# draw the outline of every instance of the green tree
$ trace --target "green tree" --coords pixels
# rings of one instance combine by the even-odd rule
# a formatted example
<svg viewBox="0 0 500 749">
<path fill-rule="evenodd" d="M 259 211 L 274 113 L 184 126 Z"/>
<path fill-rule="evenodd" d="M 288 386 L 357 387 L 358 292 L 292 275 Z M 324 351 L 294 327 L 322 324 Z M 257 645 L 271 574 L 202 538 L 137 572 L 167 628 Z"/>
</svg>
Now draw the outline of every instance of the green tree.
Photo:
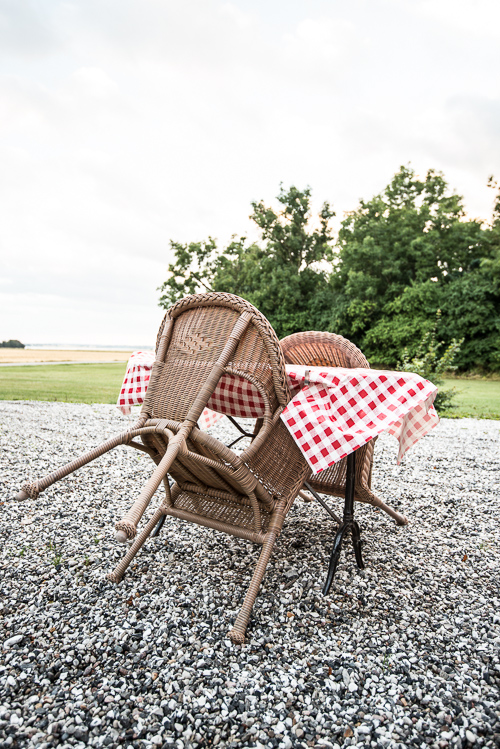
<svg viewBox="0 0 500 749">
<path fill-rule="evenodd" d="M 25 348 L 25 344 L 24 344 L 19 341 L 15 339 L 9 339 L 11 340 L 1 342 L 0 347 L 5 348 Z"/>
<path fill-rule="evenodd" d="M 401 353 L 405 348 L 415 355 L 423 337 L 433 329 L 435 314 L 441 303 L 441 287 L 437 282 L 430 280 L 424 282 L 407 286 L 400 295 L 390 302 L 384 305 L 383 313 L 377 321 L 365 331 L 362 345 L 374 361 L 383 366 L 394 367 L 396 363 L 401 357 Z"/>
<path fill-rule="evenodd" d="M 447 342 L 456 337 L 464 340 L 455 361 L 462 370 L 483 369 L 500 369 L 500 296 L 495 288 L 495 282 L 487 269 L 480 268 L 468 273 L 462 278 L 456 279 L 442 288 L 441 299 L 442 321 L 438 335 Z"/>
<path fill-rule="evenodd" d="M 478 361 L 492 360 L 495 335 L 490 329 L 498 315 L 498 302 L 482 270 L 481 262 L 492 254 L 490 237 L 479 221 L 466 219 L 462 197 L 450 192 L 443 176 L 431 169 L 423 180 L 418 179 L 411 168 L 402 166 L 382 193 L 367 201 L 361 201 L 358 209 L 346 216 L 339 233 L 339 259 L 332 277 L 332 285 L 336 292 L 330 327 L 355 341 L 372 361 L 395 367 L 404 347 L 408 348 L 410 357 L 415 354 L 423 336 L 432 330 L 437 309 L 441 308 L 443 313 L 438 334 L 449 344 L 453 338 L 465 338 L 465 343 L 456 357 L 460 367 L 469 366 Z M 464 308 L 468 303 L 475 307 L 466 314 Z M 488 344 L 481 345 L 486 336 Z"/>
<path fill-rule="evenodd" d="M 488 237 L 490 248 L 490 254 L 482 260 L 481 267 L 483 271 L 491 276 L 496 292 L 500 292 L 500 189 L 498 184 L 491 175 L 488 181 L 488 186 L 496 191 L 494 202 L 492 220 Z"/>
<path fill-rule="evenodd" d="M 436 334 L 447 348 L 454 339 L 464 339 L 460 349 L 455 352 L 459 369 L 500 368 L 500 192 L 492 177 L 489 184 L 496 192 L 492 221 L 488 226 L 466 217 L 462 198 L 449 190 L 443 175 L 430 169 L 424 179 L 419 179 L 411 168 L 403 165 L 383 192 L 368 201 L 361 200 L 359 207 L 343 220 L 334 252 L 330 220 L 335 214 L 326 202 L 314 224 L 310 213 L 310 190 L 280 189 L 279 211 L 254 201 L 251 218 L 260 230 L 261 240 L 250 244 L 245 237 L 233 237 L 227 247 L 220 249 L 214 239 L 186 244 L 170 242 L 175 256 L 161 290 L 160 306 L 166 307 L 185 295 L 207 289 L 235 293 L 249 300 L 268 317 L 280 337 L 299 330 L 316 329 L 340 333 L 355 342 L 373 362 L 395 368 L 405 348 L 408 362 L 417 355 L 423 338 L 434 329 L 436 312 L 442 310 Z"/>
<path fill-rule="evenodd" d="M 328 264 L 333 261 L 331 218 L 335 215 L 329 204 L 324 203 L 319 214 L 318 226 L 312 225 L 310 207 L 311 189 L 299 190 L 293 186 L 286 192 L 282 187 L 277 198 L 281 209 L 277 211 L 261 202 L 253 202 L 251 218 L 260 230 L 261 242 L 248 243 L 245 237 L 233 238 L 227 247 L 220 249 L 214 239 L 186 244 L 171 242 L 175 260 L 168 266 L 168 277 L 161 287 L 160 306 L 166 308 L 185 295 L 208 289 L 238 294 L 251 302 L 266 315 L 280 337 L 300 330 L 324 328 L 328 321 L 332 302 L 332 290 L 327 280 Z"/>
</svg>

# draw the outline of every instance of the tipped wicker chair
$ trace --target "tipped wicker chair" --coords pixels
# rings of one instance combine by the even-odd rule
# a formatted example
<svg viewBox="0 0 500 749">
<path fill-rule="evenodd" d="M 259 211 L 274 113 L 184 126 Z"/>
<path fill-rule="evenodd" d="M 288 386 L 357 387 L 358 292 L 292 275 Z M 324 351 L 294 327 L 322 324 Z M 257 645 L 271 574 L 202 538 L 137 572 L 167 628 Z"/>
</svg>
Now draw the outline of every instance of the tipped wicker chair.
<svg viewBox="0 0 500 749">
<path fill-rule="evenodd" d="M 286 364 L 296 365 L 353 368 L 369 368 L 369 363 L 359 349 L 344 337 L 332 333 L 311 331 L 289 335 L 280 341 Z M 407 519 L 376 496 L 371 489 L 372 469 L 375 438 L 357 450 L 356 459 L 355 500 L 373 505 L 384 511 L 394 519 L 398 525 L 407 525 Z M 345 458 L 316 475 L 310 473 L 307 482 L 316 492 L 340 497 L 344 497 L 345 493 L 347 459 Z"/>
<path fill-rule="evenodd" d="M 116 524 L 118 541 L 134 540 L 123 559 L 107 578 L 118 583 L 132 560 L 160 520 L 169 515 L 258 543 L 263 547 L 247 593 L 230 635 L 233 642 L 242 643 L 255 599 L 275 543 L 287 514 L 308 473 L 307 463 L 279 417 L 290 397 L 282 352 L 276 335 L 264 316 L 244 299 L 224 293 L 209 293 L 189 296 L 174 304 L 166 313 L 157 338 L 156 356 L 145 401 L 138 421 L 133 427 L 42 479 L 24 485 L 16 499 L 35 498 L 49 486 L 118 445 L 128 445 L 148 453 L 156 464 L 156 469 L 125 517 Z M 248 382 L 263 414 L 262 427 L 247 449 L 238 455 L 217 440 L 197 428 L 197 421 L 222 377 Z M 153 495 L 163 481 L 165 496 L 138 536 L 137 526 Z M 169 485 L 168 474 L 173 480 L 173 487 Z"/>
</svg>

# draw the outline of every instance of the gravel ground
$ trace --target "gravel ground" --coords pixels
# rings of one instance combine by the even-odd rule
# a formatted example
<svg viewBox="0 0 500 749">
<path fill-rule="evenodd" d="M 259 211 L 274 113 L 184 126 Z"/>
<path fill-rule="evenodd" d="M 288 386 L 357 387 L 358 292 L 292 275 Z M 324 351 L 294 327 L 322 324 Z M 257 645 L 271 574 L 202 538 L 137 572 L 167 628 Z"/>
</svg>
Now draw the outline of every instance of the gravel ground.
<svg viewBox="0 0 500 749">
<path fill-rule="evenodd" d="M 51 403 L 1 402 L 1 584 L 0 747 L 50 746 L 203 747 L 435 747 L 500 746 L 500 630 L 498 421 L 445 420 L 407 454 L 400 468 L 395 464 L 396 442 L 384 434 L 377 444 L 374 486 L 380 495 L 407 515 L 411 525 L 398 529 L 385 514 L 357 504 L 364 543 L 365 571 L 357 570 L 351 548 L 344 551 L 330 596 L 321 596 L 335 524 L 318 505 L 295 502 L 267 572 L 243 648 L 234 647 L 227 638 L 260 550 L 251 544 L 168 518 L 160 537 L 147 543 L 119 587 L 105 581 L 105 576 L 124 552 L 113 540 L 113 525 L 131 503 L 152 467 L 149 457 L 121 447 L 47 490 L 39 499 L 18 504 L 11 499 L 25 479 L 40 476 L 129 424 L 114 407 Z M 225 419 L 214 430 L 227 438 L 231 429 Z"/>
</svg>

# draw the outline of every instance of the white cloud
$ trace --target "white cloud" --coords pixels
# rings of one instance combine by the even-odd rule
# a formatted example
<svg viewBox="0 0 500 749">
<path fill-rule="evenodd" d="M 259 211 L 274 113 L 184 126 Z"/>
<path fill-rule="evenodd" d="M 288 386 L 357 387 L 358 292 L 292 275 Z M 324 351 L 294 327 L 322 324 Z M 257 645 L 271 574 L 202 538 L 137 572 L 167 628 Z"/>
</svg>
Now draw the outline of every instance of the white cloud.
<svg viewBox="0 0 500 749">
<path fill-rule="evenodd" d="M 410 10 L 436 24 L 441 24 L 449 34 L 457 30 L 463 32 L 468 39 L 474 36 L 482 40 L 490 38 L 500 40 L 500 7 L 495 0 L 406 0 L 406 4 Z"/>
<path fill-rule="evenodd" d="M 25 58 L 35 60 L 46 54 L 50 54 L 58 43 L 57 33 L 52 24 L 50 8 L 50 0 L 4 0 L 0 1 L 0 54 L 5 57 Z"/>
<path fill-rule="evenodd" d="M 316 19 L 306 18 L 298 23 L 293 32 L 284 35 L 285 46 L 290 56 L 296 59 L 298 64 L 306 62 L 309 67 L 317 69 L 319 65 L 329 66 L 333 64 L 341 68 L 345 65 L 346 59 L 351 60 L 360 49 L 362 42 L 358 37 L 357 29 L 352 22 L 337 18 L 320 17 Z"/>
</svg>

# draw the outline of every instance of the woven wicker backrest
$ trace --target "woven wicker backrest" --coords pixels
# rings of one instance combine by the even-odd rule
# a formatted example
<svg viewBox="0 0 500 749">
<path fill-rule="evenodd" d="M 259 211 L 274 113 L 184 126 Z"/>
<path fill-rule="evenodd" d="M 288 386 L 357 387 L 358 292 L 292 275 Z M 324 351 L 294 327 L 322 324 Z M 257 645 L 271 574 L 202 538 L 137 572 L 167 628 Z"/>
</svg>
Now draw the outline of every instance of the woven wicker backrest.
<svg viewBox="0 0 500 749">
<path fill-rule="evenodd" d="M 227 342 L 237 319 L 244 313 L 251 313 L 251 322 L 242 336 L 229 365 L 233 380 L 239 375 L 256 379 L 264 389 L 264 397 L 273 413 L 279 405 L 286 405 L 290 396 L 285 372 L 283 355 L 276 334 L 264 316 L 248 302 L 234 295 L 219 293 L 209 293 L 189 296 L 174 304 L 167 312 L 160 328 L 157 341 L 157 359 L 154 366 L 143 411 L 150 417 L 182 421 L 185 417 Z M 161 352 L 161 342 L 167 328 L 170 336 L 165 351 Z"/>
<path fill-rule="evenodd" d="M 327 332 L 310 331 L 292 334 L 281 340 L 280 344 L 287 364 L 355 368 L 369 368 L 369 364 L 362 352 L 353 344 L 342 336 Z"/>
</svg>

